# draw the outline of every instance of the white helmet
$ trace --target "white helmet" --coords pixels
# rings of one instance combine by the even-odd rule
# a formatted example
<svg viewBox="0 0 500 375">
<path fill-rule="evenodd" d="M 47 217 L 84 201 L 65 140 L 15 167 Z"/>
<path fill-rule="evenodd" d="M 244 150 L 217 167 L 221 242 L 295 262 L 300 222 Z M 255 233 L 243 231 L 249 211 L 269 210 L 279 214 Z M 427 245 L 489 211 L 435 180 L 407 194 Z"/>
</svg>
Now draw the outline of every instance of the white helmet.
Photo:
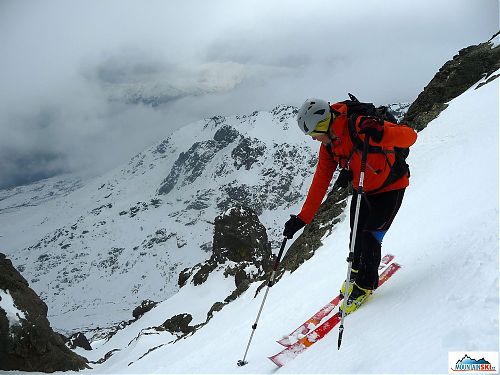
<svg viewBox="0 0 500 375">
<path fill-rule="evenodd" d="M 307 135 L 314 131 L 319 123 L 324 121 L 330 117 L 330 108 L 329 103 L 323 100 L 319 99 L 312 98 L 306 100 L 299 110 L 297 117 L 298 126 L 303 133 Z M 325 133 L 328 131 L 320 131 Z"/>
</svg>

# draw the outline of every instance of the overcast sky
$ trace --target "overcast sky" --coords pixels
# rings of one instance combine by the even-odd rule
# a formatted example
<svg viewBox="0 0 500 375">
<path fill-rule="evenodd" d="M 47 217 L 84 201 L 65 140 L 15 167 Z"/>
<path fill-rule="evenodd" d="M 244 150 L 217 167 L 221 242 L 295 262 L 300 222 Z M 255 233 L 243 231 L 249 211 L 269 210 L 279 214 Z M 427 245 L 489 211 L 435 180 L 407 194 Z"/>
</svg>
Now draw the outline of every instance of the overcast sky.
<svg viewBox="0 0 500 375">
<path fill-rule="evenodd" d="M 394 0 L 322 1 L 238 0 L 102 1 L 46 1 L 0 0 L 0 188 L 22 184 L 38 179 L 68 172 L 92 175 L 123 163 L 155 141 L 166 138 L 171 131 L 189 122 L 215 115 L 247 114 L 257 110 L 269 110 L 279 104 L 299 105 L 308 97 L 319 97 L 331 101 L 346 99 L 347 92 L 355 93 L 360 99 L 380 104 L 414 100 L 442 65 L 462 48 L 486 41 L 499 29 L 498 0 L 430 0 L 408 1 Z"/>
</svg>

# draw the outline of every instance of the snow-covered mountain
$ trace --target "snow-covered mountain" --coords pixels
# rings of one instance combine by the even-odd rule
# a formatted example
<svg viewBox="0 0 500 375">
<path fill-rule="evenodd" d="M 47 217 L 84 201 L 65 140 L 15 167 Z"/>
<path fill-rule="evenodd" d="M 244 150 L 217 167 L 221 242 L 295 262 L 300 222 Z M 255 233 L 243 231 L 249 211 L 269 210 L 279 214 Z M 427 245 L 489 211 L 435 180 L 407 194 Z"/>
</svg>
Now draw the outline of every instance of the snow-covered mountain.
<svg viewBox="0 0 500 375">
<path fill-rule="evenodd" d="M 83 180 L 70 175 L 64 176 L 59 176 L 46 179 L 27 185 L 18 186 L 14 188 L 0 190 L 0 214 L 8 212 L 12 212 L 19 209 L 36 206 L 61 196 L 65 196 L 84 185 Z"/>
<path fill-rule="evenodd" d="M 379 289 L 361 309 L 347 318 L 342 348 L 338 352 L 336 330 L 278 371 L 285 373 L 448 373 L 448 353 L 454 351 L 498 351 L 499 336 L 498 253 L 499 206 L 498 201 L 498 106 L 499 80 L 495 80 L 478 88 L 477 84 L 449 103 L 446 109 L 422 131 L 410 155 L 412 181 L 397 219 L 384 241 L 384 249 L 395 254 L 397 260 L 403 267 L 390 281 Z M 349 240 L 349 225 L 346 214 L 330 236 L 323 239 L 324 244 L 313 257 L 293 273 L 285 275 L 271 290 L 250 347 L 246 367 L 237 367 L 236 362 L 242 357 L 263 297 L 262 292 L 255 298 L 258 286 L 255 282 L 244 294 L 213 316 L 212 320 L 195 334 L 179 340 L 176 334 L 160 329 L 167 319 L 190 310 L 195 324 L 205 320 L 208 307 L 228 294 L 233 285 L 219 273 L 214 272 L 202 286 L 187 285 L 171 298 L 160 304 L 107 341 L 95 341 L 91 352 L 79 352 L 94 362 L 92 373 L 146 372 L 167 373 L 276 373 L 276 366 L 266 358 L 282 349 L 275 341 L 304 321 L 333 297 L 345 277 L 346 267 L 345 261 Z M 479 194 L 475 175 L 482 176 Z"/>
<path fill-rule="evenodd" d="M 296 108 L 279 105 L 270 112 L 255 112 L 249 115 L 213 118 L 188 125 L 130 160 L 128 164 L 94 180 L 54 179 L 0 192 L 1 248 L 28 279 L 31 285 L 50 307 L 49 316 L 53 325 L 60 329 L 102 326 L 130 319 L 132 309 L 145 299 L 164 300 L 178 291 L 177 278 L 180 271 L 210 257 L 215 217 L 236 203 L 252 207 L 266 226 L 270 238 L 276 240 L 287 215 L 296 211 L 303 198 L 315 164 L 316 145 L 293 129 Z"/>
<path fill-rule="evenodd" d="M 411 103 L 407 103 L 403 102 L 405 103 L 399 103 L 389 104 L 388 107 L 398 121 L 399 122 L 403 122 L 403 119 L 408 110 L 409 106 L 410 108 Z"/>
</svg>

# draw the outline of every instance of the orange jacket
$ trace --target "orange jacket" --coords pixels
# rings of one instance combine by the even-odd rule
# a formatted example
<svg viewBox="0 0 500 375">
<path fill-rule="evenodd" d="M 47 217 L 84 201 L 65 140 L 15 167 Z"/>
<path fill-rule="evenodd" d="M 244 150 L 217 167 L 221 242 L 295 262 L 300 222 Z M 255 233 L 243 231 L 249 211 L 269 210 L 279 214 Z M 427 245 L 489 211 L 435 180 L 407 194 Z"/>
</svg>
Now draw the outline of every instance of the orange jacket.
<svg viewBox="0 0 500 375">
<path fill-rule="evenodd" d="M 339 164 L 341 168 L 349 168 L 353 174 L 353 189 L 358 189 L 359 185 L 362 151 L 358 150 L 353 151 L 354 146 L 349 135 L 347 111 L 347 106 L 342 103 L 335 103 L 330 107 L 341 114 L 335 118 L 330 130 L 338 137 L 330 146 L 321 145 L 317 167 L 306 199 L 298 216 L 302 220 L 308 224 L 312 221 L 328 189 L 334 172 Z M 395 156 L 393 152 L 386 155 L 379 153 L 368 153 L 364 182 L 364 190 L 367 194 L 381 187 L 390 172 L 390 167 L 387 161 L 386 156 L 392 166 Z M 370 145 L 378 146 L 388 151 L 393 151 L 394 147 L 407 148 L 414 144 L 418 134 L 410 127 L 384 121 L 384 133 L 380 144 L 370 140 Z M 393 183 L 375 192 L 375 194 L 407 187 L 409 183 L 409 176 L 404 176 Z M 356 131 L 360 130 L 358 126 L 362 116 L 359 116 L 356 122 Z M 364 141 L 364 134 L 359 134 L 360 139 Z M 332 155 L 328 152 L 327 147 L 331 147 Z"/>
</svg>

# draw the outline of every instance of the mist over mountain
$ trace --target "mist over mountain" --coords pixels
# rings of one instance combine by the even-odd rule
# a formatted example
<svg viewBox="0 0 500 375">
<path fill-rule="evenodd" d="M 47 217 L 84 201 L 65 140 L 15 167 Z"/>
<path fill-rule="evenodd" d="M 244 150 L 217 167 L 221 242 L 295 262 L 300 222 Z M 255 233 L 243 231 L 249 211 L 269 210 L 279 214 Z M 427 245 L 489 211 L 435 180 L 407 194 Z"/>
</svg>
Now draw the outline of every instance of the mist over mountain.
<svg viewBox="0 0 500 375">
<path fill-rule="evenodd" d="M 299 106 L 307 96 L 339 101 L 351 91 L 362 100 L 382 104 L 413 101 L 430 76 L 461 47 L 483 41 L 498 30 L 498 1 L 444 0 L 402 4 L 394 0 L 384 0 L 374 3 L 355 4 L 317 0 L 308 3 L 281 0 L 230 3 L 218 0 L 208 3 L 192 0 L 185 3 L 154 1 L 148 6 L 128 0 L 105 3 L 94 0 L 69 4 L 63 1 L 52 0 L 31 5 L 23 1 L 5 1 L 0 4 L 0 23 L 4 32 L 0 33 L 0 78 L 4 87 L 0 97 L 0 189 L 18 186 L 67 173 L 77 174 L 83 178 L 101 176 L 159 140 L 166 138 L 175 130 L 200 119 L 272 110 L 278 103 Z"/>
</svg>

